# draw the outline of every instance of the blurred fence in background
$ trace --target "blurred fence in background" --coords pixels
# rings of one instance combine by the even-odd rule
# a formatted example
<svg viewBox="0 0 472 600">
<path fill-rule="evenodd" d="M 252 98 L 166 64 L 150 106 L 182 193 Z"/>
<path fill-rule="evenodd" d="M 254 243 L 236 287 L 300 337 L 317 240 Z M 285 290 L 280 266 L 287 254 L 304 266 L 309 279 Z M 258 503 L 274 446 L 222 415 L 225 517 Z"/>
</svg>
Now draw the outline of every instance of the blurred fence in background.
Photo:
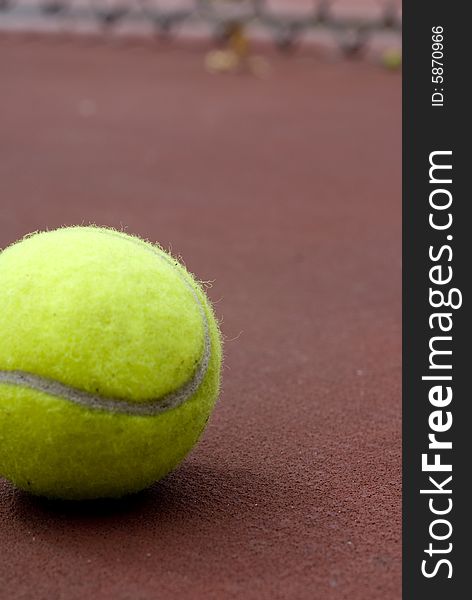
<svg viewBox="0 0 472 600">
<path fill-rule="evenodd" d="M 175 36 L 211 37 L 216 40 L 221 40 L 228 22 L 244 23 L 250 37 L 272 41 L 278 48 L 288 50 L 298 43 L 314 42 L 333 46 L 347 55 L 356 55 L 376 43 L 391 47 L 400 45 L 401 27 L 401 0 L 45 0 L 0 0 L 0 31 L 35 31 L 87 33 L 140 34 L 169 38 Z"/>
</svg>

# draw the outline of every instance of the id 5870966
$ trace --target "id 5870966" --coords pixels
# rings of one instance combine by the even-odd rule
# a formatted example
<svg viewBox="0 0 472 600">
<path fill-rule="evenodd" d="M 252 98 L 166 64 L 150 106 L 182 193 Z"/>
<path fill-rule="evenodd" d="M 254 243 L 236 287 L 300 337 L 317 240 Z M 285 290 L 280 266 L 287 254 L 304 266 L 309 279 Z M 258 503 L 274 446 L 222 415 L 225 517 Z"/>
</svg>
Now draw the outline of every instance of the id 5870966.
<svg viewBox="0 0 472 600">
<path fill-rule="evenodd" d="M 433 89 L 431 99 L 432 107 L 440 107 L 444 106 L 444 97 L 445 99 L 444 86 L 445 77 L 444 74 L 444 27 L 440 25 L 432 27 L 431 63 L 431 69 Z"/>
</svg>

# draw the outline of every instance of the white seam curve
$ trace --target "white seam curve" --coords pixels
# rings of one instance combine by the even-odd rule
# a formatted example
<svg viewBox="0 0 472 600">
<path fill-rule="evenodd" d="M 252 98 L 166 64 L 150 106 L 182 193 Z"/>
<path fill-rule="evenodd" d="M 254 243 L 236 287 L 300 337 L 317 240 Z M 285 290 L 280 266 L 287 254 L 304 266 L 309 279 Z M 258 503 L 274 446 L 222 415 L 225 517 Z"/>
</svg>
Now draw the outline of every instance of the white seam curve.
<svg viewBox="0 0 472 600">
<path fill-rule="evenodd" d="M 168 393 L 159 398 L 143 401 L 142 403 L 132 402 L 122 399 L 97 395 L 63 384 L 57 381 L 19 370 L 4 371 L 0 369 L 0 384 L 4 384 L 28 388 L 53 396 L 90 409 L 123 414 L 141 416 L 153 416 L 175 408 L 186 402 L 199 388 L 207 372 L 210 360 L 211 345 L 208 318 L 202 303 L 193 287 L 168 256 L 138 239 L 123 236 L 117 232 L 100 230 L 95 230 L 102 234 L 109 235 L 140 246 L 170 264 L 193 295 L 202 317 L 204 332 L 204 346 L 201 359 L 192 377 L 178 389 Z"/>
</svg>

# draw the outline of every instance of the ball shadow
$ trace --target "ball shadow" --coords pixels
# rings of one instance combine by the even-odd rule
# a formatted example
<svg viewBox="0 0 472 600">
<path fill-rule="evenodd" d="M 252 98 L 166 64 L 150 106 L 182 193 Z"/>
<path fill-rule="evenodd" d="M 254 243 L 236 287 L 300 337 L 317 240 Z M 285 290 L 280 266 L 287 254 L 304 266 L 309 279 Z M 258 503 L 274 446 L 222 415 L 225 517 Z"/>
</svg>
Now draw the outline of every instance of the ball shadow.
<svg viewBox="0 0 472 600">
<path fill-rule="evenodd" d="M 162 480 L 144 491 L 117 499 L 105 499 L 76 501 L 66 500 L 56 500 L 38 497 L 14 488 L 8 484 L 3 495 L 9 496 L 10 506 L 17 518 L 32 523 L 56 520 L 60 521 L 62 528 L 67 521 L 71 524 L 88 521 L 108 523 L 112 522 L 125 524 L 136 519 L 150 521 L 161 520 L 188 519 L 197 514 L 201 517 L 218 515 L 224 506 L 223 511 L 225 518 L 234 513 L 256 505 L 268 510 L 284 503 L 283 487 L 279 484 L 275 484 L 274 479 L 243 469 L 224 469 L 210 465 L 203 465 L 188 460 L 185 464 Z"/>
<path fill-rule="evenodd" d="M 331 534 L 330 524 L 315 511 L 307 511 L 307 506 L 325 504 L 325 510 L 332 510 L 333 495 L 314 497 L 314 491 L 289 472 L 280 473 L 270 470 L 269 465 L 261 465 L 259 473 L 248 469 L 200 463 L 190 458 L 175 472 L 143 492 L 116 500 L 72 501 L 46 500 L 14 489 L 5 483 L 0 482 L 0 519 L 20 545 L 35 537 L 53 558 L 68 564 L 79 556 L 91 557 L 120 577 L 120 564 L 126 564 L 129 573 L 148 569 L 156 576 L 176 571 L 185 572 L 187 564 L 191 562 L 195 577 L 206 576 L 209 565 L 218 565 L 218 569 L 232 570 L 234 556 L 241 554 L 266 566 L 268 548 L 272 548 L 271 561 L 275 564 L 285 564 L 287 540 L 291 540 L 296 551 L 313 553 Z"/>
</svg>

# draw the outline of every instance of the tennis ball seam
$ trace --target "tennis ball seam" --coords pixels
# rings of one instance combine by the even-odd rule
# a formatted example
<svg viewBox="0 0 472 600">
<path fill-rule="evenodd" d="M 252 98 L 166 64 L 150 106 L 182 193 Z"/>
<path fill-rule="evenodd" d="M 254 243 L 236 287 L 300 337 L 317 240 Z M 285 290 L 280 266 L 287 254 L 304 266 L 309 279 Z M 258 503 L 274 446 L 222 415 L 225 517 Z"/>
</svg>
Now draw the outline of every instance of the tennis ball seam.
<svg viewBox="0 0 472 600">
<path fill-rule="evenodd" d="M 0 369 L 0 384 L 11 385 L 33 389 L 87 408 L 106 412 L 140 416 L 153 416 L 176 408 L 186 402 L 190 397 L 194 395 L 202 383 L 209 367 L 211 352 L 211 343 L 208 319 L 204 307 L 193 286 L 167 255 L 141 240 L 123 236 L 118 232 L 111 230 L 96 229 L 101 234 L 119 238 L 124 241 L 137 245 L 168 263 L 174 270 L 192 294 L 202 317 L 204 333 L 204 346 L 201 359 L 191 378 L 179 388 L 159 398 L 148 400 L 140 404 L 119 398 L 108 397 L 90 393 L 45 377 L 19 370 L 6 371 Z"/>
</svg>

